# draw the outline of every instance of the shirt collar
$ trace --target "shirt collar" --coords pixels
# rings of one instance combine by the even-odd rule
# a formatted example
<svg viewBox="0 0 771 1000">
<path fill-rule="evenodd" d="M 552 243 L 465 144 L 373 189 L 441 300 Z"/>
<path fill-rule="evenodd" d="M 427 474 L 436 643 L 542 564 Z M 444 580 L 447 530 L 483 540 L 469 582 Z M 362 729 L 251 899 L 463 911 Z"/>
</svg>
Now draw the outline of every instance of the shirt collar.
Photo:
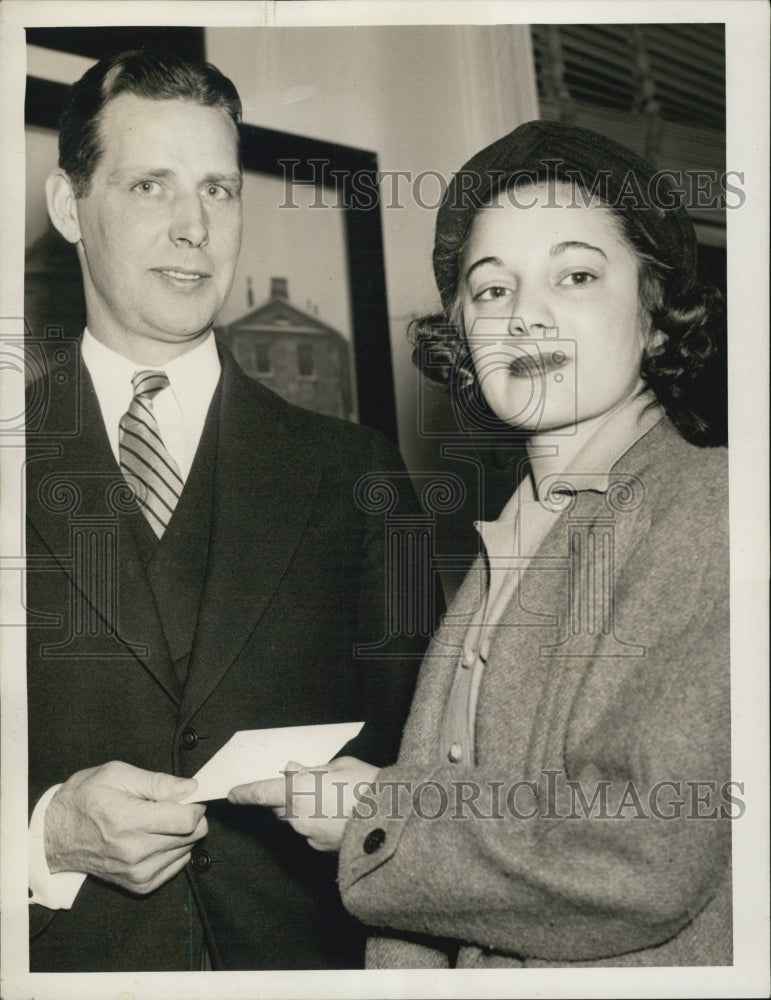
<svg viewBox="0 0 771 1000">
<path fill-rule="evenodd" d="M 221 367 L 214 336 L 211 331 L 204 341 L 193 349 L 163 366 L 183 416 L 187 416 L 199 409 L 201 399 L 210 400 L 220 376 Z"/>
<path fill-rule="evenodd" d="M 604 493 L 609 489 L 611 469 L 625 452 L 663 417 L 664 412 L 651 390 L 643 389 L 608 414 L 590 430 L 588 435 L 571 456 L 560 456 L 558 446 L 528 445 L 533 489 L 539 502 L 548 504 L 548 498 L 555 493 L 570 493 L 588 490 Z"/>
<path fill-rule="evenodd" d="M 107 391 L 121 387 L 128 383 L 130 389 L 132 375 L 142 366 L 119 354 L 96 339 L 86 327 L 81 344 L 81 357 L 88 370 L 97 392 L 100 397 L 103 391 Z"/>
<path fill-rule="evenodd" d="M 210 400 L 220 375 L 221 366 L 213 333 L 209 333 L 205 340 L 190 351 L 162 366 L 144 366 L 128 359 L 97 340 L 86 327 L 81 344 L 81 355 L 90 375 L 103 411 L 117 409 L 120 414 L 124 413 L 133 394 L 131 380 L 136 372 L 144 369 L 164 371 L 169 379 L 170 387 L 183 416 L 197 411 L 203 398 Z"/>
</svg>

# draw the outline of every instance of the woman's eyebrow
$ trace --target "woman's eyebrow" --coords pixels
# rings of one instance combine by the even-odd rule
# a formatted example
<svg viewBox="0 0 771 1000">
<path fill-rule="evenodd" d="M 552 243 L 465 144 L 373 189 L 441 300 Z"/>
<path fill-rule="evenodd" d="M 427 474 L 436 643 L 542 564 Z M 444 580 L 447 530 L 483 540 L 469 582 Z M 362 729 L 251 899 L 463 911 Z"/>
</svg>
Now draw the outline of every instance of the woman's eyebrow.
<svg viewBox="0 0 771 1000">
<path fill-rule="evenodd" d="M 551 257 L 560 255 L 569 249 L 587 249 L 598 253 L 607 259 L 607 256 L 603 250 L 596 246 L 579 241 L 564 241 L 552 246 L 549 252 Z"/>
<path fill-rule="evenodd" d="M 491 264 L 502 267 L 503 263 L 500 258 L 492 256 L 487 256 L 475 261 L 465 272 L 464 278 L 467 282 L 474 270 L 486 264 Z"/>
</svg>

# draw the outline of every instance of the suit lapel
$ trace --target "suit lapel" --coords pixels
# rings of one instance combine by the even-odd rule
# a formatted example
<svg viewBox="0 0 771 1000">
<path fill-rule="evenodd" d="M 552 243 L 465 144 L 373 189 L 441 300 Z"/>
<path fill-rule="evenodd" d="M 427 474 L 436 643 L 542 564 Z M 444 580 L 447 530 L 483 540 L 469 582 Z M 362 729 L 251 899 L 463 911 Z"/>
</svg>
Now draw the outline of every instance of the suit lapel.
<svg viewBox="0 0 771 1000">
<path fill-rule="evenodd" d="M 179 684 L 172 667 L 153 596 L 136 547 L 132 519 L 144 516 L 127 499 L 124 482 L 111 450 L 91 380 L 82 364 L 71 364 L 63 387 L 50 388 L 44 420 L 28 437 L 27 490 L 27 516 L 58 564 L 71 580 L 78 596 L 76 602 L 90 618 L 89 628 L 80 630 L 74 613 L 69 639 L 60 649 L 50 648 L 49 655 L 117 657 L 135 656 L 173 700 L 179 701 Z M 88 565 L 94 565 L 94 551 L 98 569 L 92 572 Z M 85 545 L 89 546 L 90 558 L 85 557 Z"/>
<path fill-rule="evenodd" d="M 184 723 L 206 699 L 232 665 L 277 589 L 308 522 L 320 480 L 320 467 L 295 438 L 293 427 L 276 416 L 261 389 L 243 374 L 228 353 L 223 353 L 223 379 L 208 568 L 181 711 Z"/>
</svg>

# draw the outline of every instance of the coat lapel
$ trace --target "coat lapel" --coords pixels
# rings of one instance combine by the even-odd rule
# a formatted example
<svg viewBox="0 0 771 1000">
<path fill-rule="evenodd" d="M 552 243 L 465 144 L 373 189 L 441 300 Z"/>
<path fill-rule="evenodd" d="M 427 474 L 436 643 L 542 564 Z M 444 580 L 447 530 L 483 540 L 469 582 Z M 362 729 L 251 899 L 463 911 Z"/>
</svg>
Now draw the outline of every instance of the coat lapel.
<svg viewBox="0 0 771 1000">
<path fill-rule="evenodd" d="M 307 524 L 318 488 L 321 469 L 305 448 L 299 448 L 291 422 L 280 419 L 260 388 L 242 373 L 230 355 L 223 351 L 223 378 L 208 568 L 181 710 L 182 724 L 203 703 L 235 661 L 279 585 Z"/>
<path fill-rule="evenodd" d="M 127 498 L 124 482 L 112 454 L 93 386 L 84 366 L 74 361 L 66 371 L 66 382 L 48 392 L 45 415 L 39 424 L 28 427 L 27 516 L 52 556 L 71 581 L 75 598 L 69 639 L 57 647 L 47 647 L 47 656 L 95 655 L 104 658 L 134 656 L 173 700 L 178 701 L 180 692 L 151 590 L 134 542 L 132 519 L 144 516 Z M 87 627 L 78 623 L 78 608 L 87 618 Z"/>
<path fill-rule="evenodd" d="M 501 617 L 500 637 L 511 637 L 523 612 L 546 627 L 538 630 L 540 656 L 596 656 L 598 644 L 612 643 L 615 630 L 607 634 L 608 622 L 604 617 L 600 625 L 600 608 L 606 604 L 613 608 L 617 581 L 635 546 L 648 530 L 651 516 L 643 501 L 627 510 L 614 507 L 613 494 L 589 491 L 579 494 L 575 509 L 559 517 L 542 542 L 535 557 L 522 575 L 518 591 Z M 573 615 L 578 619 L 570 620 L 568 598 L 573 591 Z M 596 627 L 586 618 L 592 608 Z M 630 647 L 626 654 L 635 655 Z"/>
</svg>

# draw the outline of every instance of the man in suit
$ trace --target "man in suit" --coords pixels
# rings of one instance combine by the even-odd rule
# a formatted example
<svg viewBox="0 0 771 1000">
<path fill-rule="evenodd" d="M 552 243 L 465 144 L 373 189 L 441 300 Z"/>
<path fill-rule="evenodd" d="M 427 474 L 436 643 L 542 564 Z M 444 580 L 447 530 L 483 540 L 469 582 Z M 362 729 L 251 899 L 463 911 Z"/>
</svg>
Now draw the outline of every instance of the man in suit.
<svg viewBox="0 0 771 1000">
<path fill-rule="evenodd" d="M 150 53 L 128 53 L 97 64 L 75 85 L 62 120 L 59 167 L 46 184 L 50 216 L 59 232 L 77 248 L 85 289 L 87 327 L 81 343 L 55 351 L 49 373 L 31 386 L 28 422 L 27 496 L 31 970 L 82 971 L 349 967 L 361 964 L 361 932 L 341 908 L 332 864 L 265 809 L 241 809 L 225 802 L 182 804 L 196 788 L 191 777 L 238 730 L 364 719 L 365 729 L 346 749 L 380 766 L 394 760 L 423 644 L 422 635 L 390 634 L 387 659 L 366 656 L 388 634 L 385 514 L 419 513 L 398 452 L 374 431 L 296 409 L 245 376 L 213 338 L 212 323 L 229 292 L 241 240 L 238 93 L 217 69 Z M 389 491 L 390 505 L 356 501 L 364 484 L 380 482 Z"/>
</svg>

